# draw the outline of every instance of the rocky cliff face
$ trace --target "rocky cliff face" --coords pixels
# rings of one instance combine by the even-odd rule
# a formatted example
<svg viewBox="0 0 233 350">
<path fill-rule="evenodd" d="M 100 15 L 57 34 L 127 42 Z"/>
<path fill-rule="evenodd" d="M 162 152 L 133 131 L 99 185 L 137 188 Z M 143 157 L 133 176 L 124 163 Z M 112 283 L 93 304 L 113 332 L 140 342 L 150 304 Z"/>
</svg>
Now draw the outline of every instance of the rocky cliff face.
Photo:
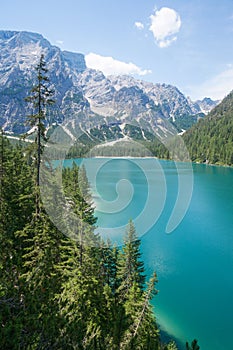
<svg viewBox="0 0 233 350">
<path fill-rule="evenodd" d="M 47 114 L 47 124 L 61 124 L 67 135 L 74 138 L 79 134 L 90 128 L 115 122 L 135 124 L 140 127 L 145 127 L 151 131 L 162 133 L 170 133 L 174 132 L 173 126 L 167 121 L 171 119 L 174 123 L 179 119 L 202 112 L 204 108 L 201 101 L 194 103 L 188 99 L 174 86 L 162 84 L 154 84 L 134 79 L 130 76 L 113 76 L 105 77 L 103 73 L 86 67 L 84 55 L 61 50 L 57 47 L 50 44 L 42 35 L 28 32 L 6 31 L 0 31 L 0 126 L 7 132 L 21 133 L 28 129 L 25 123 L 27 115 L 32 113 L 24 99 L 28 94 L 36 80 L 35 68 L 42 53 L 44 54 L 51 86 L 55 91 L 56 104 Z M 210 100 L 205 103 L 211 105 L 211 109 L 216 103 Z"/>
<path fill-rule="evenodd" d="M 55 109 L 48 118 L 61 122 L 64 118 L 62 111 L 64 101 L 71 95 L 77 95 L 82 96 L 82 100 L 84 99 L 79 88 L 73 84 L 73 76 L 74 72 L 78 74 L 86 69 L 85 60 L 83 55 L 66 52 L 62 53 L 60 49 L 52 45 L 39 34 L 24 32 L 20 32 L 0 31 L 0 114 L 1 120 L 0 125 L 7 131 L 18 133 L 24 132 L 27 128 L 25 125 L 26 116 L 32 112 L 24 99 L 27 96 L 35 82 L 36 75 L 35 68 L 42 53 L 45 55 L 45 59 L 49 70 L 49 76 L 51 83 L 51 87 L 55 87 L 55 97 L 57 104 Z"/>
<path fill-rule="evenodd" d="M 216 105 L 220 103 L 220 100 L 214 101 L 212 99 L 208 98 L 204 98 L 203 100 L 197 100 L 194 104 L 195 107 L 198 107 L 196 108 L 201 110 L 199 111 L 205 114 L 208 114 Z"/>
</svg>

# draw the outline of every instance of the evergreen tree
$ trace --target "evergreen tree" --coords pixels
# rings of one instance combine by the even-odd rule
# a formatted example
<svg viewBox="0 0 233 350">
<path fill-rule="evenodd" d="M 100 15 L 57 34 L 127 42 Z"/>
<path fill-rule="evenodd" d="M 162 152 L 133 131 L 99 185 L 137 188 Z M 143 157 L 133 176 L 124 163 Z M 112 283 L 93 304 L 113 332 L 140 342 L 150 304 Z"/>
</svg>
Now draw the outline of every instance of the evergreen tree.
<svg viewBox="0 0 233 350">
<path fill-rule="evenodd" d="M 89 185 L 84 166 L 80 168 L 73 162 L 72 168 L 65 168 L 63 171 L 63 185 L 65 194 L 75 213 L 80 219 L 87 223 L 91 225 L 95 224 L 97 220 L 94 216 L 94 209 L 93 204 L 91 200 L 91 196 L 90 192 Z"/>
<path fill-rule="evenodd" d="M 104 277 L 104 285 L 108 285 L 110 289 L 112 294 L 116 299 L 117 290 L 119 286 L 117 275 L 119 250 L 118 248 L 114 246 L 112 248 L 110 240 L 106 242 L 108 243 L 103 243 L 101 248 L 102 262 L 102 273 Z"/>
<path fill-rule="evenodd" d="M 143 349 L 157 349 L 158 341 L 158 332 L 154 317 L 149 302 L 154 294 L 154 285 L 156 281 L 156 276 L 151 280 L 147 289 L 145 290 L 145 283 L 144 266 L 141 260 L 140 245 L 140 241 L 137 236 L 133 222 L 130 220 L 127 230 L 126 235 L 122 249 L 118 252 L 116 280 L 118 286 L 115 295 L 115 307 L 113 311 L 113 319 L 112 334 L 113 344 L 112 349 L 136 349 L 141 347 Z"/>
<path fill-rule="evenodd" d="M 143 260 L 142 262 L 141 258 L 140 245 L 141 243 L 136 234 L 136 230 L 132 221 L 130 219 L 126 233 L 122 250 L 119 255 L 118 268 L 118 277 L 122 285 L 119 287 L 119 291 L 124 299 L 124 294 L 126 294 L 135 281 L 139 287 L 142 292 L 145 281 L 144 268 Z"/>
<path fill-rule="evenodd" d="M 24 264 L 23 272 L 19 278 L 23 287 L 23 293 L 24 315 L 20 343 L 23 349 L 38 348 L 44 349 L 51 348 L 55 348 L 56 340 L 59 333 L 58 310 L 58 306 L 55 300 L 55 295 L 60 292 L 61 276 L 57 267 L 60 261 L 61 257 L 60 249 L 63 236 L 50 221 L 46 215 L 42 211 L 39 217 L 35 216 L 34 220 L 25 226 L 23 230 L 18 232 L 19 236 L 24 238 L 24 240 L 27 245 L 24 250 L 23 260 Z"/>
<path fill-rule="evenodd" d="M 0 137 L 0 203 L 1 207 L 0 214 L 0 244 L 1 248 L 0 261 L 0 338 L 0 347 L 6 349 L 18 349 L 18 342 L 21 332 L 23 308 L 22 287 L 20 280 L 20 276 L 22 272 L 22 259 L 24 244 L 24 240 L 17 237 L 16 232 L 24 227 L 26 221 L 30 221 L 32 217 L 34 197 L 31 194 L 33 185 L 31 169 L 27 164 L 20 147 L 13 148 L 5 137 Z"/>
<path fill-rule="evenodd" d="M 107 243 L 103 243 L 101 249 L 101 273 L 103 280 L 103 286 L 105 302 L 104 309 L 104 313 L 105 317 L 103 325 L 103 336 L 104 342 L 106 349 L 118 349 L 119 340 L 118 336 L 119 332 L 118 331 L 119 317 L 125 313 L 123 304 L 119 303 L 118 296 L 119 281 L 117 277 L 118 260 L 119 250 L 116 246 L 111 246 L 111 242 L 109 240 Z"/>
<path fill-rule="evenodd" d="M 163 349 L 164 350 L 178 350 L 177 346 L 175 342 L 176 341 L 172 341 L 170 342 L 166 345 L 165 346 Z"/>
<path fill-rule="evenodd" d="M 33 128 L 35 128 L 36 132 L 35 144 L 36 146 L 35 154 L 36 172 L 36 210 L 38 215 L 40 211 L 39 198 L 40 172 L 41 161 L 41 157 L 43 150 L 43 143 L 46 139 L 45 134 L 45 125 L 46 111 L 47 107 L 55 102 L 52 98 L 54 91 L 48 88 L 49 80 L 47 75 L 48 71 L 46 67 L 46 63 L 44 59 L 44 55 L 42 53 L 38 64 L 35 68 L 37 73 L 37 84 L 32 88 L 31 92 L 31 96 L 28 96 L 25 100 L 30 103 L 32 103 L 35 113 L 29 116 L 28 115 L 29 125 Z"/>
<path fill-rule="evenodd" d="M 170 343 L 164 347 L 159 343 L 159 334 L 151 304 L 151 299 L 156 293 L 155 285 L 157 281 L 156 273 L 145 285 L 144 265 L 141 259 L 140 244 L 132 221 L 129 222 L 124 243 L 121 248 L 112 247 L 110 242 L 102 243 L 95 231 L 96 220 L 85 168 L 75 166 L 63 170 L 63 178 L 64 194 L 52 180 L 51 173 L 56 175 L 56 171 L 46 166 L 43 172 L 43 185 L 48 184 L 46 200 L 49 204 L 53 217 L 53 224 L 42 207 L 39 191 L 41 167 L 41 157 L 45 135 L 46 107 L 52 103 L 52 93 L 48 88 L 47 68 L 46 70 L 43 54 L 37 67 L 37 85 L 32 90 L 32 95 L 27 98 L 34 105 L 35 113 L 30 118 L 32 127 L 36 129 L 36 148 L 34 156 L 36 166 L 36 181 L 32 181 L 35 170 L 29 163 L 20 146 L 13 148 L 1 133 L 0 140 L 0 243 L 1 247 L 0 260 L 0 348 L 8 350 L 54 349 L 59 350 L 140 350 L 176 349 L 175 343 Z M 57 227 L 65 227 L 67 220 L 71 223 L 67 237 L 60 232 Z M 186 343 L 187 350 L 200 348 L 195 339 L 190 346 Z M 228 159 L 232 155 L 226 152 Z"/>
<path fill-rule="evenodd" d="M 200 162 L 223 165 L 224 164 L 232 166 L 233 164 L 233 92 L 232 92 L 205 117 L 200 120 L 182 136 L 189 151 L 191 160 L 196 162 Z"/>
<path fill-rule="evenodd" d="M 128 293 L 127 298 L 125 304 L 125 308 L 127 320 L 127 327 L 124 333 L 123 339 L 121 343 L 121 348 L 129 350 L 140 349 L 148 349 L 146 350 L 158 349 L 159 343 L 159 333 L 158 329 L 150 302 L 153 297 L 157 292 L 155 288 L 155 284 L 157 281 L 157 277 L 155 273 L 148 283 L 147 289 L 142 294 L 138 284 L 134 282 Z"/>
<path fill-rule="evenodd" d="M 72 349 L 98 349 L 97 344 L 102 342 L 101 337 L 105 323 L 104 321 L 105 315 L 105 303 L 103 287 L 100 271 L 100 256 L 98 250 L 92 247 L 86 247 L 82 254 L 82 261 L 80 261 L 80 250 L 78 245 L 74 242 L 70 241 L 63 249 L 63 260 L 61 264 L 61 268 L 63 272 L 63 281 L 61 293 L 57 296 L 60 307 L 60 317 L 65 320 L 60 341 L 65 341 L 68 346 Z"/>
</svg>

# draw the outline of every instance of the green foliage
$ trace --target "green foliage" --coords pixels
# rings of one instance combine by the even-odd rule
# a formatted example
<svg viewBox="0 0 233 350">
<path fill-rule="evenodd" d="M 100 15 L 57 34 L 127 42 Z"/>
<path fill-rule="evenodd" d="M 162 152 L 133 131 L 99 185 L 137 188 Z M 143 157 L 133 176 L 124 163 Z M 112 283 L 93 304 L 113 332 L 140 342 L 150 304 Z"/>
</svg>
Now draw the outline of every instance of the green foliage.
<svg viewBox="0 0 233 350">
<path fill-rule="evenodd" d="M 20 278 L 23 266 L 22 258 L 25 246 L 24 240 L 17 236 L 16 231 L 24 228 L 25 222 L 30 222 L 32 218 L 34 207 L 34 198 L 31 192 L 32 184 L 32 172 L 23 156 L 22 149 L 12 147 L 4 137 L 0 135 L 0 244 L 1 248 L 0 263 L 0 348 L 5 349 L 18 349 L 18 342 L 22 329 L 22 319 L 23 301 Z"/>
<path fill-rule="evenodd" d="M 47 107 L 55 102 L 51 97 L 52 97 L 55 92 L 48 88 L 49 79 L 46 75 L 48 71 L 46 67 L 46 63 L 44 60 L 44 55 L 42 54 L 39 62 L 35 69 L 37 73 L 37 84 L 32 88 L 31 92 L 31 96 L 28 96 L 25 100 L 30 103 L 31 103 L 34 110 L 34 113 L 28 116 L 28 122 L 31 127 L 35 128 L 36 132 L 35 143 L 30 146 L 30 150 L 32 154 L 32 156 L 35 160 L 36 176 L 36 206 L 37 216 L 40 212 L 38 190 L 39 192 L 40 178 L 41 156 L 43 151 L 43 143 L 46 139 L 45 134 L 45 125 L 46 111 Z"/>
<path fill-rule="evenodd" d="M 118 277 L 121 281 L 121 285 L 120 289 L 123 295 L 127 294 L 128 291 L 132 286 L 135 281 L 142 292 L 145 280 L 144 269 L 144 265 L 141 260 L 140 245 L 140 241 L 137 237 L 134 225 L 131 219 L 130 220 L 124 243 L 122 250 L 119 255 L 118 270 Z"/>
<path fill-rule="evenodd" d="M 59 323 L 58 314 L 58 305 L 55 301 L 55 296 L 60 290 L 61 275 L 57 268 L 61 258 L 60 250 L 62 235 L 52 224 L 45 214 L 41 213 L 39 217 L 35 216 L 32 222 L 26 225 L 24 229 L 18 232 L 18 236 L 23 237 L 26 244 L 23 257 L 23 269 L 20 278 L 22 286 L 23 304 L 24 310 L 23 317 L 24 321 L 20 340 L 23 348 L 53 348 L 55 343 L 60 330 L 56 327 L 56 323 Z"/>
<path fill-rule="evenodd" d="M 8 350 L 54 349 L 126 350 L 142 349 L 149 350 L 163 349 L 159 339 L 159 332 L 150 302 L 156 293 L 155 285 L 158 281 L 155 273 L 149 281 L 145 283 L 144 267 L 140 251 L 140 241 L 137 236 L 133 222 L 129 222 L 123 246 L 119 248 L 112 246 L 110 242 L 104 243 L 95 235 L 94 226 L 96 219 L 93 215 L 93 210 L 85 168 L 74 167 L 63 170 L 63 179 L 64 193 L 72 208 L 87 225 L 80 225 L 75 228 L 80 239 L 73 240 L 63 235 L 51 221 L 42 207 L 40 215 L 36 215 L 34 182 L 32 176 L 33 170 L 22 148 L 13 148 L 5 138 L 0 137 L 0 202 L 1 206 L 0 219 L 0 240 L 1 244 L 0 265 L 0 348 Z M 57 220 L 61 220 L 59 212 L 54 208 Z M 59 193 L 56 198 L 51 198 L 51 205 L 59 199 Z M 167 349 L 174 349 L 170 344 Z"/>
<path fill-rule="evenodd" d="M 97 128 L 92 129 L 86 134 L 81 135 L 70 149 L 67 155 L 67 158 L 83 157 L 106 156 L 112 157 L 127 156 L 138 157 L 151 156 L 151 152 L 153 155 L 154 148 L 156 148 L 157 144 L 161 146 L 161 142 L 156 142 L 155 136 L 147 130 L 143 130 L 141 127 L 134 125 L 125 125 L 124 133 L 130 138 L 127 142 L 124 138 L 122 142 L 123 136 L 122 131 L 117 122 L 113 122 L 106 125 L 102 125 Z M 112 145 L 107 143 L 112 141 L 117 141 Z"/>
<path fill-rule="evenodd" d="M 164 349 L 165 350 L 178 350 L 178 349 L 175 342 L 173 341 L 172 341 L 168 343 Z"/>
<path fill-rule="evenodd" d="M 169 119 L 169 122 L 173 125 L 174 125 L 178 132 L 182 132 L 183 130 L 187 130 L 191 128 L 192 126 L 196 124 L 199 119 L 204 117 L 204 114 L 202 113 L 198 113 L 200 114 L 193 115 L 189 115 L 185 114 L 177 116 L 176 116 L 175 121 L 174 123 L 172 118 Z"/>
<path fill-rule="evenodd" d="M 164 348 L 160 343 L 159 332 L 150 301 L 157 292 L 155 288 L 157 277 L 155 273 L 145 284 L 144 266 L 140 250 L 140 243 L 133 222 L 129 222 L 124 243 L 121 248 L 112 247 L 110 242 L 103 243 L 95 231 L 96 221 L 85 168 L 74 165 L 62 171 L 63 187 L 62 191 L 52 180 L 51 174 L 55 175 L 57 171 L 44 164 L 43 181 L 48 184 L 47 197 L 43 199 L 53 212 L 53 223 L 42 204 L 39 186 L 41 156 L 43 148 L 42 140 L 45 135 L 45 118 L 46 106 L 52 103 L 51 92 L 47 86 L 48 81 L 43 54 L 36 68 L 38 83 L 32 90 L 32 95 L 27 100 L 32 103 L 36 111 L 31 117 L 31 126 L 36 127 L 37 132 L 35 146 L 30 157 L 21 146 L 13 147 L 2 134 L 0 138 L 0 242 L 1 246 L 0 259 L 0 348 L 7 350 L 47 350 L 51 349 L 62 350 L 145 350 L 176 349 L 175 344 L 171 343 Z M 64 236 L 57 228 L 66 224 L 65 219 L 66 214 L 74 225 L 69 228 L 69 237 Z M 187 342 L 187 349 L 199 350 L 197 343 L 194 339 L 190 347 Z M 36 159 L 36 181 L 34 181 L 34 159 Z M 71 212 L 80 219 L 74 221 Z M 55 189 L 54 194 L 51 187 Z"/>
<path fill-rule="evenodd" d="M 92 204 L 91 196 L 89 190 L 89 185 L 84 166 L 79 169 L 74 162 L 72 168 L 63 168 L 63 184 L 65 193 L 69 199 L 70 204 L 80 219 L 91 225 L 95 224 L 97 219 L 94 216 L 94 208 Z"/>
<path fill-rule="evenodd" d="M 227 165 L 233 166 L 233 91 L 206 117 L 202 119 L 194 126 L 184 134 L 183 139 L 189 151 L 192 161 L 210 164 Z"/>
</svg>

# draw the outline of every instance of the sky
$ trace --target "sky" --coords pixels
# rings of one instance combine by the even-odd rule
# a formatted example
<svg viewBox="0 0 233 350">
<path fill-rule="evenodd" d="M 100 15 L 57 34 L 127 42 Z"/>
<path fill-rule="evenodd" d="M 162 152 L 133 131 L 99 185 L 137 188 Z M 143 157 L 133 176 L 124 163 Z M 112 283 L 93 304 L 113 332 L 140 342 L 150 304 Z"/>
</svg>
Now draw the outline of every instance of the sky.
<svg viewBox="0 0 233 350">
<path fill-rule="evenodd" d="M 28 0 L 0 0 L 0 30 L 24 30 L 40 33 L 53 44 L 64 50 L 83 53 L 88 67 L 102 70 L 105 75 L 114 74 L 131 74 L 136 78 L 155 83 L 164 83 L 174 85 L 184 94 L 194 100 L 209 97 L 213 99 L 223 99 L 233 88 L 233 0 L 96 0 L 42 0 L 38 1 Z"/>
</svg>

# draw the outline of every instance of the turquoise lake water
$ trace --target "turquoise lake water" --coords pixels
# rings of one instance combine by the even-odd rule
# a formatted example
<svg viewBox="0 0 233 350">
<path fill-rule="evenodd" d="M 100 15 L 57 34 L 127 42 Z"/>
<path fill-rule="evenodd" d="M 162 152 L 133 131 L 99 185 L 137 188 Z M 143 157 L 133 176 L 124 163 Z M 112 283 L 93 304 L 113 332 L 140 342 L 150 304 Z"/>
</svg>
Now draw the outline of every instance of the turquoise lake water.
<svg viewBox="0 0 233 350">
<path fill-rule="evenodd" d="M 194 164 L 190 173 L 190 165 L 184 163 L 178 164 L 178 171 L 175 163 L 150 159 L 95 159 L 83 160 L 91 186 L 98 219 L 99 230 L 102 234 L 121 244 L 125 226 L 130 218 L 135 220 L 137 229 L 142 241 L 142 252 L 148 276 L 155 270 L 159 280 L 157 287 L 159 291 L 153 302 L 158 322 L 162 330 L 177 339 L 182 350 L 186 341 L 191 341 L 196 338 L 202 350 L 227 350 L 233 349 L 233 188 L 233 169 L 222 167 Z M 178 200 L 172 232 L 166 234 L 167 226 L 176 202 Z M 65 165 L 69 165 L 72 161 L 65 161 Z"/>
</svg>

